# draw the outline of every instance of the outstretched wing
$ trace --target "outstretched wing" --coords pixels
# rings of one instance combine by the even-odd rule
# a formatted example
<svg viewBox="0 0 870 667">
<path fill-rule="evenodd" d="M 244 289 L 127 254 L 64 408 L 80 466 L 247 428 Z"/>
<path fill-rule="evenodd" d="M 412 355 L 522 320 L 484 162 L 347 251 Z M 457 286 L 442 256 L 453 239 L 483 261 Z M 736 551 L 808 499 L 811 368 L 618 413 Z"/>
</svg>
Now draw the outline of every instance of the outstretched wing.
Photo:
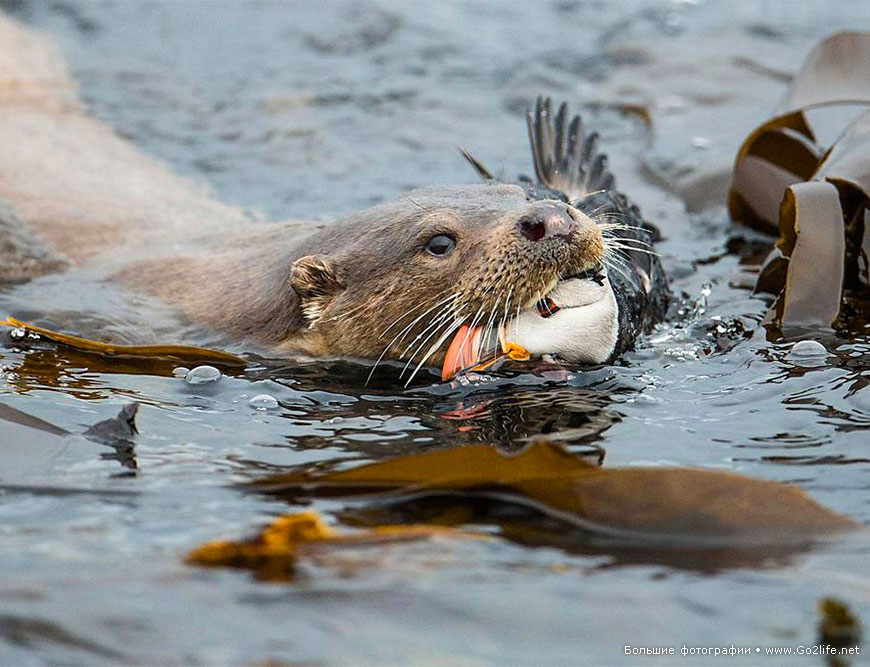
<svg viewBox="0 0 870 667">
<path fill-rule="evenodd" d="M 536 177 L 540 183 L 565 195 L 569 201 L 575 201 L 595 192 L 612 190 L 615 186 L 615 180 L 609 169 L 606 155 L 598 152 L 599 136 L 597 132 L 588 133 L 580 115 L 575 115 L 569 119 L 567 104 L 562 102 L 554 118 L 550 98 L 538 97 L 534 111 L 529 109 L 527 113 L 528 129 Z"/>
</svg>

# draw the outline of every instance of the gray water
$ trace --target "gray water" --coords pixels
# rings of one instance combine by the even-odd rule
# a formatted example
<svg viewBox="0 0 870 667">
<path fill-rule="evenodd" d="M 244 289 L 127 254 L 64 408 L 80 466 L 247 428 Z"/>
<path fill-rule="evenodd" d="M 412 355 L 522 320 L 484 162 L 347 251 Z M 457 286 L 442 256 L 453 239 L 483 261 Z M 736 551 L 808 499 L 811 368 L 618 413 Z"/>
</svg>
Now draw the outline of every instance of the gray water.
<svg viewBox="0 0 870 667">
<path fill-rule="evenodd" d="M 582 445 L 605 449 L 607 466 L 697 466 L 797 484 L 821 503 L 865 523 L 869 521 L 870 339 L 863 333 L 811 333 L 832 355 L 811 368 L 789 360 L 790 341 L 770 343 L 757 328 L 768 304 L 738 287 L 743 252 L 722 204 L 731 160 L 741 140 L 773 107 L 812 43 L 838 28 L 870 28 L 870 6 L 863 2 L 558 2 L 548 3 L 59 2 L 7 4 L 14 16 L 46 31 L 62 45 L 91 111 L 144 150 L 264 218 L 328 220 L 418 186 L 474 180 L 455 148 L 463 144 L 497 172 L 529 172 L 523 111 L 539 92 L 570 101 L 601 130 L 620 186 L 665 233 L 659 250 L 687 314 L 656 331 L 624 365 L 557 378 L 525 373 L 482 394 L 500 408 L 480 433 L 508 447 L 541 430 L 580 429 Z M 747 562 L 710 562 L 641 550 L 626 552 L 583 544 L 528 546 L 508 541 L 434 541 L 386 547 L 351 564 L 307 563 L 294 584 L 261 584 L 244 571 L 199 570 L 181 564 L 185 552 L 208 540 L 248 536 L 279 514 L 299 509 L 278 498 L 245 493 L 233 483 L 304 464 L 366 461 L 475 439 L 442 415 L 473 399 L 430 378 L 409 391 L 383 380 L 364 388 L 367 368 L 348 363 L 297 365 L 265 358 L 213 385 L 192 387 L 167 372 L 119 371 L 47 344 L 26 348 L 9 341 L 0 350 L 2 402 L 76 433 L 135 399 L 141 403 L 134 476 L 100 445 L 77 440 L 23 467 L 20 487 L 0 489 L 0 663 L 12 665 L 103 663 L 182 664 L 696 664 L 733 658 L 680 658 L 680 646 L 793 646 L 817 643 L 817 600 L 828 595 L 842 599 L 867 623 L 870 613 L 867 540 L 845 540 Z M 57 298 L 27 286 L 0 292 L 0 312 L 52 314 Z M 88 316 L 111 327 L 115 296 L 83 297 Z M 676 658 L 643 659 L 624 655 L 624 645 L 677 647 Z M 353 507 L 353 501 L 316 500 L 313 507 L 337 522 Z M 819 657 L 775 658 L 752 655 L 746 664 L 821 664 Z M 265 392 L 279 399 L 279 410 L 255 411 L 247 400 Z M 510 407 L 531 399 L 550 407 L 515 414 Z"/>
</svg>

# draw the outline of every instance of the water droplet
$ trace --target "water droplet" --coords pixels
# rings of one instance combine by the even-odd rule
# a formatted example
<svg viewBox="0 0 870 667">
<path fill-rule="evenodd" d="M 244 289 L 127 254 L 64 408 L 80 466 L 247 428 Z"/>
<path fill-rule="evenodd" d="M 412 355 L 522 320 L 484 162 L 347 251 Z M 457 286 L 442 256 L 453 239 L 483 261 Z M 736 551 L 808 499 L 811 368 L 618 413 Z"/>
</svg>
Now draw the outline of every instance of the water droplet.
<svg viewBox="0 0 870 667">
<path fill-rule="evenodd" d="M 20 341 L 26 337 L 26 329 L 18 327 L 11 330 L 10 335 L 11 339 L 15 341 Z"/>
<path fill-rule="evenodd" d="M 708 298 L 712 292 L 712 285 L 710 282 L 706 282 L 701 285 L 699 297 L 694 302 L 691 317 L 693 319 L 698 319 L 706 313 L 708 302 Z"/>
<path fill-rule="evenodd" d="M 172 374 L 174 377 L 179 377 L 183 378 L 187 376 L 190 371 L 191 370 L 187 368 L 182 366 L 173 369 Z"/>
<path fill-rule="evenodd" d="M 824 345 L 814 340 L 803 340 L 795 343 L 787 355 L 788 359 L 800 365 L 823 365 L 829 354 Z"/>
<path fill-rule="evenodd" d="M 279 403 L 276 398 L 268 394 L 261 394 L 251 398 L 249 402 L 249 406 L 257 410 L 265 411 L 266 410 L 275 409 L 279 407 Z"/>
<path fill-rule="evenodd" d="M 217 368 L 206 365 L 202 365 L 194 368 L 187 373 L 184 380 L 187 384 L 196 385 L 219 381 L 222 376 L 221 372 Z"/>
</svg>

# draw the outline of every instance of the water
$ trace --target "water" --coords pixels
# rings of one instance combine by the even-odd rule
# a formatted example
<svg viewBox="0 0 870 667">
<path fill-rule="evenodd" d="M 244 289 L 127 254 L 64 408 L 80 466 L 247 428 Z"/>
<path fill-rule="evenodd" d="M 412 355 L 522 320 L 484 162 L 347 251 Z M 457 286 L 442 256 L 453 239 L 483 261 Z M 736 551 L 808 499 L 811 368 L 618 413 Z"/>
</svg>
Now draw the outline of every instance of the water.
<svg viewBox="0 0 870 667">
<path fill-rule="evenodd" d="M 23 460 L 17 486 L 0 491 L 0 660 L 3 664 L 88 663 L 382 663 L 640 664 L 643 659 L 624 655 L 623 646 L 792 646 L 816 643 L 817 601 L 828 594 L 843 599 L 868 623 L 870 603 L 866 542 L 856 538 L 738 564 L 546 540 L 538 547 L 509 541 L 431 542 L 389 547 L 342 562 L 310 562 L 292 587 L 258 583 L 244 572 L 195 569 L 182 565 L 183 554 L 206 540 L 247 536 L 281 513 L 299 509 L 278 498 L 241 492 L 234 483 L 301 465 L 343 465 L 482 439 L 511 451 L 541 432 L 605 454 L 605 466 L 698 466 L 797 484 L 820 502 L 867 523 L 870 340 L 861 331 L 842 336 L 810 331 L 830 356 L 798 359 L 792 341 L 770 344 L 758 327 L 767 305 L 738 287 L 756 249 L 730 228 L 722 203 L 731 161 L 741 138 L 773 108 L 789 77 L 815 40 L 838 28 L 870 26 L 866 3 L 758 2 L 727 3 L 227 3 L 12 3 L 14 16 L 47 31 L 62 45 L 92 112 L 180 173 L 211 184 L 221 200 L 244 206 L 265 219 L 330 219 L 420 185 L 471 181 L 474 177 L 455 149 L 461 143 L 498 173 L 529 172 L 522 110 L 539 92 L 587 105 L 586 114 L 601 131 L 620 184 L 667 236 L 659 248 L 683 312 L 621 366 L 576 374 L 524 374 L 473 390 L 440 386 L 434 373 L 405 391 L 386 370 L 364 387 L 369 368 L 348 363 L 298 364 L 257 356 L 245 372 L 226 368 L 219 382 L 189 385 L 173 366 L 95 365 L 93 357 L 9 338 L 0 352 L 2 402 L 77 434 L 132 400 L 140 402 L 134 476 L 109 447 L 82 439 L 41 441 L 44 457 Z M 180 330 L 171 314 L 145 301 L 132 303 L 109 288 L 80 290 L 75 275 L 0 292 L 0 312 L 27 313 L 121 336 L 145 320 L 166 341 L 211 342 L 206 334 Z M 313 508 L 346 522 L 358 504 L 320 499 Z M 455 411 L 491 402 L 467 431 Z M 277 400 L 277 408 L 259 409 L 263 394 Z"/>
</svg>

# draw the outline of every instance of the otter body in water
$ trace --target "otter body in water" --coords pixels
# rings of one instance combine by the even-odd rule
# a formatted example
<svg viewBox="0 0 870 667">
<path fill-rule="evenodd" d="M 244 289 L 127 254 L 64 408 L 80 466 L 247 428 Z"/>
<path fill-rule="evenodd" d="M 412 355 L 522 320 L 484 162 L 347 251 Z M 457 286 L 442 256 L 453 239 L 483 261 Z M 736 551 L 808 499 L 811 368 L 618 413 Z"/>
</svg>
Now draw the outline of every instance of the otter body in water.
<svg viewBox="0 0 870 667">
<path fill-rule="evenodd" d="M 597 134 L 585 135 L 579 116 L 568 122 L 564 104 L 554 120 L 548 103 L 539 102 L 529 121 L 537 180 L 521 179 L 517 184 L 497 183 L 479 163 L 467 156 L 488 181 L 477 185 L 426 188 L 355 214 L 300 238 L 300 229 L 285 233 L 276 228 L 237 252 L 146 262 L 123 273 L 124 280 L 181 307 L 192 319 L 299 354 L 406 360 L 418 368 L 425 363 L 443 365 L 445 378 L 492 358 L 513 346 L 533 356 L 578 363 L 607 363 L 632 346 L 638 335 L 663 316 L 669 291 L 658 258 L 650 249 L 657 230 L 644 223 L 637 208 L 616 191 L 604 157 L 596 151 Z"/>
<path fill-rule="evenodd" d="M 445 377 L 509 351 L 587 364 L 613 360 L 663 314 L 668 291 L 659 263 L 647 245 L 657 236 L 625 198 L 617 193 L 593 134 L 586 137 L 579 117 L 569 121 L 564 108 L 553 118 L 548 103 L 540 103 L 529 117 L 536 178 L 499 184 L 471 157 L 488 182 L 471 185 L 422 189 L 331 224 L 249 224 L 244 212 L 221 204 L 174 175 L 85 113 L 61 59 L 45 39 L 0 16 L 0 60 L 8 85 L 0 86 L 0 219 L 0 280 L 21 281 L 46 273 L 86 268 L 91 279 L 105 279 L 162 298 L 190 319 L 236 338 L 255 341 L 294 354 L 404 360 L 418 368 L 425 364 L 442 365 Z"/>
</svg>

